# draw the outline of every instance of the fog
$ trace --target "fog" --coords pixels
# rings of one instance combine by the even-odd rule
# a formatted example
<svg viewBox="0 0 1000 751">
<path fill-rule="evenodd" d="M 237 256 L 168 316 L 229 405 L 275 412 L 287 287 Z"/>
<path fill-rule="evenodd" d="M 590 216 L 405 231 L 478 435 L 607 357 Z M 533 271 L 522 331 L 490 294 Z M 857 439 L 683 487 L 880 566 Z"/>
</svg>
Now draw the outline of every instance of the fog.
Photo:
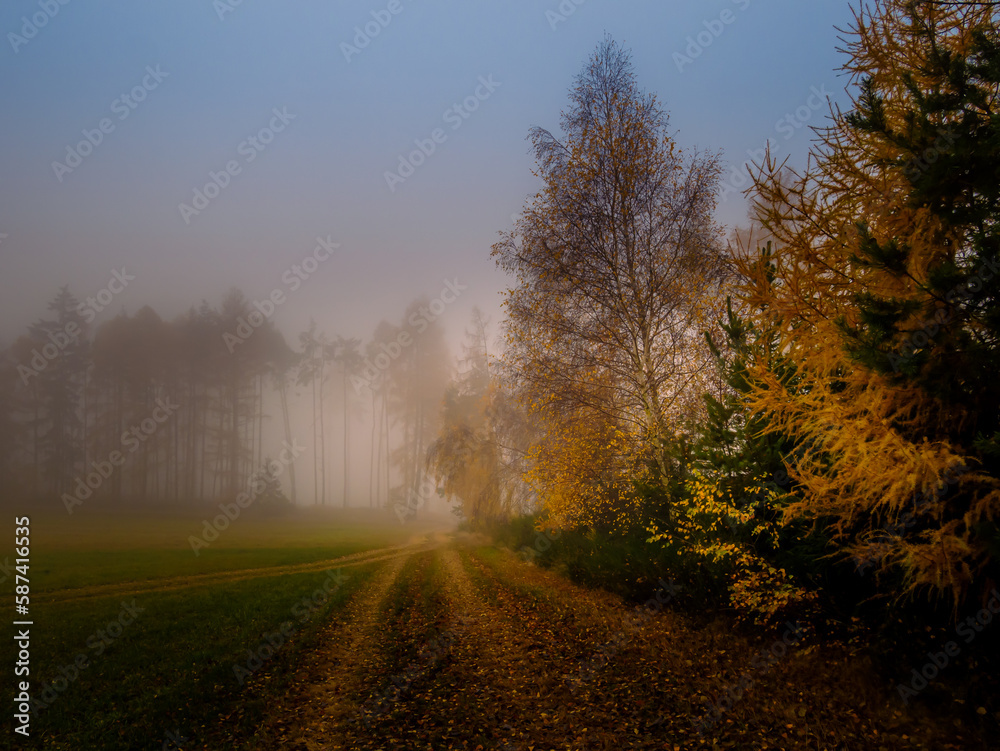
<svg viewBox="0 0 1000 751">
<path fill-rule="evenodd" d="M 612 3 L 317 3 L 190 2 L 163 4 L 14 3 L 0 11 L 4 141 L 0 145 L 0 236 L 3 480 L 7 497 L 57 499 L 71 514 L 98 503 L 213 503 L 277 483 L 267 492 L 301 505 L 391 508 L 409 503 L 446 515 L 455 501 L 425 491 L 424 468 L 446 387 L 463 369 L 463 341 L 474 320 L 486 323 L 480 343 L 494 354 L 502 349 L 502 292 L 511 284 L 490 259 L 490 247 L 538 186 L 525 137 L 533 124 L 555 128 L 572 79 L 605 32 L 632 48 L 642 85 L 660 96 L 683 147 L 723 151 L 730 167 L 719 202 L 720 222 L 735 226 L 745 218 L 743 166 L 769 144 L 779 156 L 800 157 L 822 116 L 816 91 L 836 98 L 834 24 L 847 21 L 846 3 L 819 10 L 794 2 L 634 3 L 626 15 Z M 761 86 L 769 71 L 781 71 L 782 89 Z M 807 18 L 813 34 L 788 33 Z"/>
</svg>

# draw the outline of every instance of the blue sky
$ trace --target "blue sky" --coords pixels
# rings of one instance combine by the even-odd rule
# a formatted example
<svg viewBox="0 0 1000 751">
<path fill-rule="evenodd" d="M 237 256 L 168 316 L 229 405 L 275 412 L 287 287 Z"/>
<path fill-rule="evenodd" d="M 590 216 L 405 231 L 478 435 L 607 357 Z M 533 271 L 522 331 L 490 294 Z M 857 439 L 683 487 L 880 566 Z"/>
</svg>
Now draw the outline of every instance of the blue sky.
<svg viewBox="0 0 1000 751">
<path fill-rule="evenodd" d="M 123 266 L 134 278 L 97 320 L 149 303 L 167 319 L 206 298 L 214 305 L 233 284 L 256 300 L 281 287 L 284 272 L 313 252 L 319 238 L 331 238 L 341 245 L 284 303 L 274 319 L 291 340 L 312 315 L 326 332 L 367 336 L 381 317 L 398 322 L 407 303 L 421 292 L 436 297 L 447 278 L 468 287 L 442 316 L 451 333 L 460 334 L 475 303 L 499 322 L 499 293 L 508 283 L 489 257 L 490 245 L 537 186 L 525 135 L 535 125 L 556 129 L 570 85 L 606 32 L 631 50 L 640 85 L 660 98 L 680 147 L 719 151 L 736 168 L 770 139 L 778 154 L 803 163 L 812 126 L 824 124 L 827 97 L 847 103 L 836 29 L 851 23 L 851 4 L 837 0 L 709 0 L 690 2 L 379 0 L 367 2 L 188 0 L 88 3 L 78 0 L 11 0 L 0 11 L 0 271 L 5 341 L 45 313 L 45 305 L 62 283 L 82 298 L 97 293 Z M 440 143 L 413 173 L 391 190 L 384 175 L 439 128 Z M 732 191 L 719 206 L 718 221 L 729 227 L 745 222 L 746 203 Z M 213 179 L 226 184 L 196 216 L 178 209 Z M 69 165 L 86 131 L 98 144 L 69 171 L 52 163 Z M 364 26 L 378 34 L 364 44 Z M 219 178 L 233 162 L 239 170 Z"/>
</svg>

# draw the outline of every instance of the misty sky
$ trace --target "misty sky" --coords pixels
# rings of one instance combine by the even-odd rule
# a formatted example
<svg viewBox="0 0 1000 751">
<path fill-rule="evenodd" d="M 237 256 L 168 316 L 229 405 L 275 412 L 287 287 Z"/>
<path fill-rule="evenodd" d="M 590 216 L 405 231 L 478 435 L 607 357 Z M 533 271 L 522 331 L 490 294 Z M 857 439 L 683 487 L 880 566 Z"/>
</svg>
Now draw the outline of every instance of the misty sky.
<svg viewBox="0 0 1000 751">
<path fill-rule="evenodd" d="M 640 86 L 659 96 L 681 147 L 723 151 L 729 167 L 738 166 L 770 139 L 777 153 L 802 164 L 813 126 L 823 124 L 826 95 L 846 103 L 836 28 L 852 19 L 848 2 L 778 0 L 473 2 L 404 0 L 365 2 L 193 0 L 89 3 L 78 0 L 9 0 L 0 11 L 0 175 L 0 277 L 3 281 L 1 337 L 7 342 L 40 316 L 59 286 L 67 283 L 79 298 L 97 295 L 123 267 L 129 284 L 114 283 L 112 301 L 95 323 L 148 303 L 167 320 L 205 298 L 214 306 L 234 284 L 255 301 L 278 289 L 287 294 L 274 319 L 292 344 L 312 314 L 324 331 L 367 337 L 381 317 L 398 323 L 408 302 L 421 292 L 436 298 L 448 280 L 467 287 L 441 318 L 455 338 L 466 326 L 474 303 L 499 323 L 499 293 L 508 283 L 489 257 L 490 246 L 536 187 L 526 134 L 534 124 L 555 130 L 573 80 L 606 32 L 631 49 Z M 745 202 L 732 190 L 717 214 L 724 226 L 745 223 Z M 418 146 L 435 150 L 403 181 L 385 179 Z M 341 245 L 327 260 L 301 263 L 319 247 L 317 238 Z M 223 186 L 197 211 L 194 195 L 213 179 Z M 368 41 L 356 31 L 367 26 L 379 34 Z"/>
</svg>

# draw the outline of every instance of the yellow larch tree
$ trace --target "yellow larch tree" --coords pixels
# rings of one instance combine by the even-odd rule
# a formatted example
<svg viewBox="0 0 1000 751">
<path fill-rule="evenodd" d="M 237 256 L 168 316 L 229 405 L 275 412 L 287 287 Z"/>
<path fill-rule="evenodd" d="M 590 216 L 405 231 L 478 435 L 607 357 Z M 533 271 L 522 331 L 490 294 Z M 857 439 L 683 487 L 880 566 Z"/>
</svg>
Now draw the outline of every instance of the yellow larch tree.
<svg viewBox="0 0 1000 751">
<path fill-rule="evenodd" d="M 849 112 L 834 109 L 804 172 L 790 173 L 769 159 L 762 167 L 753 192 L 756 218 L 773 236 L 773 250 L 763 255 L 747 247 L 740 260 L 745 308 L 756 312 L 756 325 L 778 335 L 783 377 L 763 358 L 751 364 L 750 409 L 768 419 L 770 430 L 796 438 L 798 447 L 788 459 L 790 473 L 799 484 L 798 499 L 785 509 L 785 520 L 810 519 L 824 526 L 860 565 L 873 564 L 877 572 L 899 572 L 908 592 L 924 588 L 958 602 L 971 590 L 987 589 L 995 575 L 991 558 L 998 541 L 994 516 L 1000 505 L 1000 402 L 993 378 L 1000 367 L 1000 307 L 996 280 L 990 285 L 998 259 L 998 104 L 1000 65 L 996 16 L 992 4 L 881 0 L 858 7 L 846 44 L 853 102 Z"/>
</svg>

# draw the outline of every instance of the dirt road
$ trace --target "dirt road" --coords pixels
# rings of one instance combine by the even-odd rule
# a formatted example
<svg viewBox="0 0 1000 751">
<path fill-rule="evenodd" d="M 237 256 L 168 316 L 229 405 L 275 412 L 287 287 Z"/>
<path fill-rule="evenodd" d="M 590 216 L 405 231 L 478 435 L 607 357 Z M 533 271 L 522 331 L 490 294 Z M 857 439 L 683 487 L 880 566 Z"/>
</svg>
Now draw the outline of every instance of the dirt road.
<svg viewBox="0 0 1000 751">
<path fill-rule="evenodd" d="M 827 749 L 978 748 L 973 740 L 926 726 L 889 701 L 891 687 L 871 685 L 870 674 L 841 652 L 817 649 L 779 630 L 770 641 L 752 643 L 724 631 L 692 628 L 662 605 L 672 597 L 668 581 L 643 608 L 629 607 L 611 595 L 581 589 L 504 551 L 451 545 L 394 556 L 352 601 L 344 620 L 328 624 L 320 647 L 304 664 L 291 691 L 256 738 L 254 747 L 287 751 L 330 749 L 499 749 L 506 750 L 575 749 L 798 748 Z"/>
</svg>

